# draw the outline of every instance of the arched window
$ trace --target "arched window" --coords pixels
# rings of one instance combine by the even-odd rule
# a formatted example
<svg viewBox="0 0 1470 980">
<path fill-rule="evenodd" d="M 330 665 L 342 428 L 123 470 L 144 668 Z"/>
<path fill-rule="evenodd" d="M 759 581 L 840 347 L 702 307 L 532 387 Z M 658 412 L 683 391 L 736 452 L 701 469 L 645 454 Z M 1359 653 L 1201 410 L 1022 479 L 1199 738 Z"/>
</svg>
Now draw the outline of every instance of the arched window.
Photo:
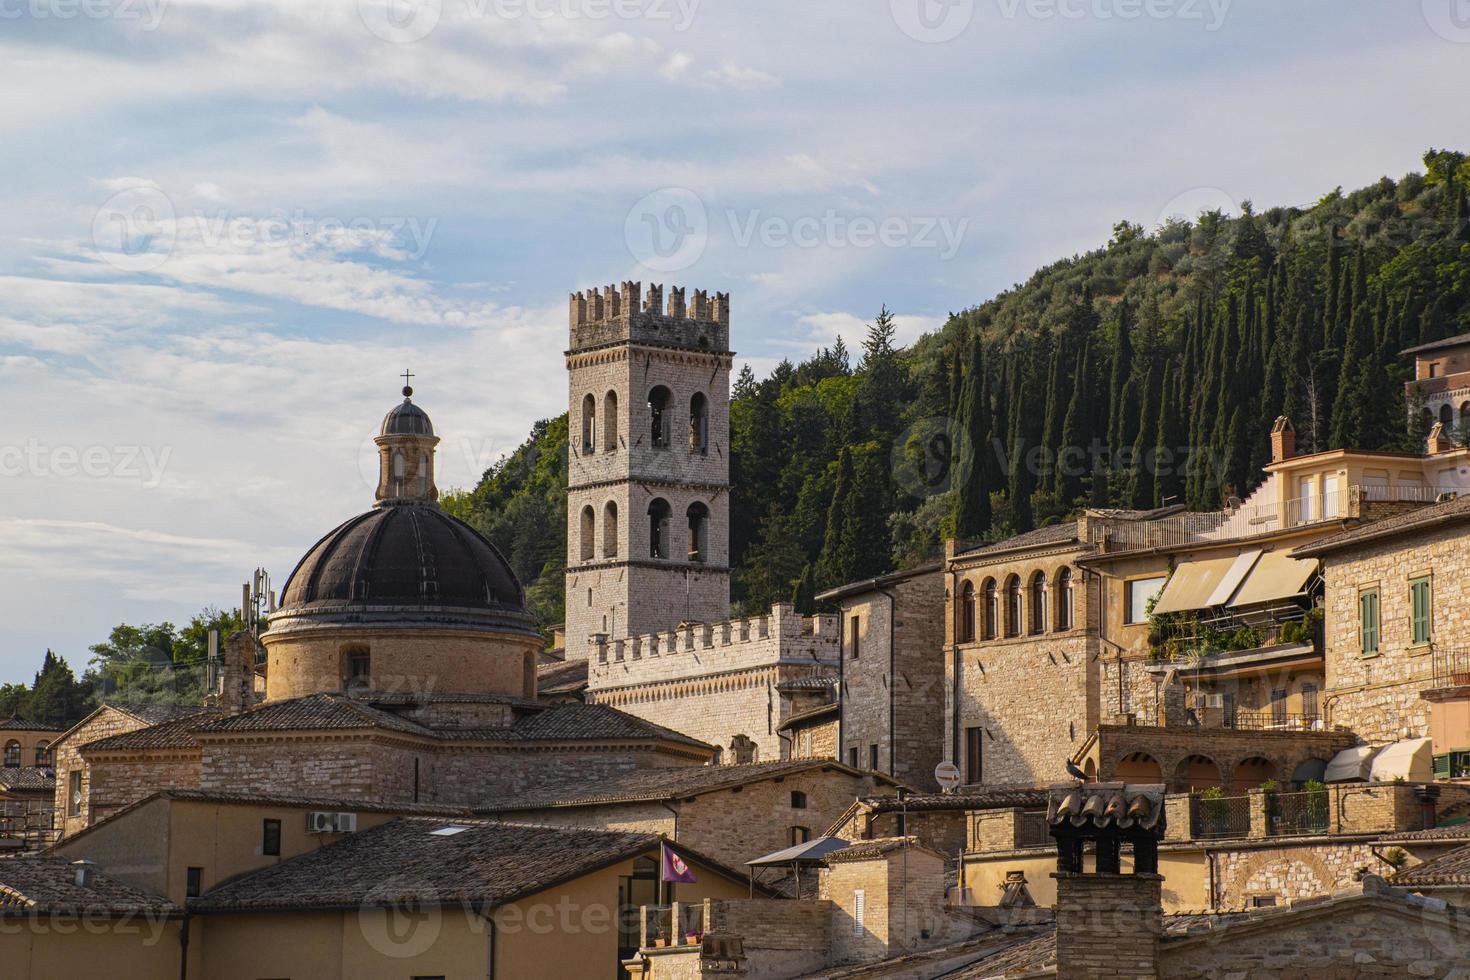
<svg viewBox="0 0 1470 980">
<path fill-rule="evenodd" d="M 12 739 L 5 744 L 3 758 L 4 767 L 17 767 L 21 765 L 22 750 L 19 742 Z"/>
<path fill-rule="evenodd" d="M 976 595 L 974 586 L 972 582 L 966 581 L 961 591 L 960 604 L 960 619 L 959 624 L 960 642 L 973 642 L 976 637 Z"/>
<path fill-rule="evenodd" d="M 1005 635 L 1009 637 L 1019 636 L 1022 629 L 1023 613 L 1022 590 L 1020 578 L 1016 575 L 1012 575 L 1006 582 L 1006 612 Z"/>
<path fill-rule="evenodd" d="M 1451 404 L 1445 403 L 1440 407 L 1439 419 L 1446 429 L 1451 428 L 1454 424 L 1454 412 Z"/>
<path fill-rule="evenodd" d="M 595 396 L 589 393 L 584 398 L 582 408 L 582 454 L 589 455 L 596 453 L 596 417 L 597 405 Z"/>
<path fill-rule="evenodd" d="M 618 408 L 618 394 L 614 391 L 609 391 L 604 398 L 603 423 L 603 451 L 609 453 L 616 452 L 618 448 L 619 429 Z"/>
<path fill-rule="evenodd" d="M 690 404 L 689 427 L 689 447 L 691 452 L 706 453 L 708 448 L 708 401 L 704 394 L 697 393 L 692 396 Z"/>
<path fill-rule="evenodd" d="M 708 541 L 709 509 L 702 503 L 695 502 L 687 510 L 688 530 L 688 561 L 702 563 L 708 560 Z"/>
<path fill-rule="evenodd" d="M 984 595 L 984 614 L 983 635 L 985 639 L 990 640 L 997 638 L 999 629 L 1000 613 L 998 590 L 996 580 L 992 578 L 986 580 L 983 591 Z"/>
<path fill-rule="evenodd" d="M 370 686 L 371 668 L 370 648 L 360 645 L 352 645 L 344 648 L 342 669 L 346 687 L 350 689 L 362 689 Z"/>
<path fill-rule="evenodd" d="M 591 504 L 583 507 L 581 514 L 580 543 L 580 556 L 582 561 L 589 561 L 595 558 L 595 512 Z"/>
<path fill-rule="evenodd" d="M 794 809 L 806 809 L 808 806 L 808 798 L 806 793 L 802 791 L 791 791 L 791 807 Z"/>
<path fill-rule="evenodd" d="M 669 559 L 669 527 L 671 515 L 671 509 L 668 503 L 661 499 L 654 499 L 648 507 L 650 556 L 655 559 Z"/>
<path fill-rule="evenodd" d="M 1461 404 L 1459 408 L 1459 426 L 1461 433 L 1470 433 L 1470 400 Z"/>
<path fill-rule="evenodd" d="M 1064 567 L 1058 572 L 1057 585 L 1057 604 L 1056 627 L 1057 631 L 1070 631 L 1073 627 L 1073 604 L 1074 598 L 1072 573 L 1070 567 Z"/>
<path fill-rule="evenodd" d="M 1031 634 L 1041 634 L 1047 632 L 1049 616 L 1049 589 L 1045 574 L 1039 570 L 1033 574 L 1030 585 L 1031 623 Z"/>
<path fill-rule="evenodd" d="M 610 501 L 605 505 L 603 519 L 603 558 L 613 558 L 618 555 L 619 545 L 618 508 L 615 502 Z"/>
<path fill-rule="evenodd" d="M 406 474 L 406 462 L 401 452 L 394 451 L 393 460 L 394 497 L 402 497 L 404 489 L 404 482 Z"/>
<path fill-rule="evenodd" d="M 43 740 L 38 742 L 35 751 L 35 766 L 51 766 L 51 760 L 48 741 Z"/>
<path fill-rule="evenodd" d="M 671 393 L 666 387 L 658 386 L 651 390 L 648 399 L 650 418 L 652 445 L 656 448 L 666 448 L 670 445 L 671 435 Z"/>
<path fill-rule="evenodd" d="M 419 496 L 422 498 L 427 498 L 429 494 L 429 483 L 430 471 L 429 458 L 427 454 L 421 454 L 418 473 L 419 481 Z"/>
</svg>

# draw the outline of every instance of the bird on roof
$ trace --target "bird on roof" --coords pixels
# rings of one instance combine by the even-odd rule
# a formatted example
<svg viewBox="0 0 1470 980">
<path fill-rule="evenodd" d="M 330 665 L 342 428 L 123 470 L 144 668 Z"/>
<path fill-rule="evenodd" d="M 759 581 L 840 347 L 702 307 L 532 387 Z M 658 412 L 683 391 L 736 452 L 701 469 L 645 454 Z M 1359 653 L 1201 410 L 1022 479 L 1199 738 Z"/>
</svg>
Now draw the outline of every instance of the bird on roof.
<svg viewBox="0 0 1470 980">
<path fill-rule="evenodd" d="M 1088 781 L 1088 776 L 1069 759 L 1065 761 L 1065 766 L 1067 773 L 1080 782 L 1084 783 Z"/>
</svg>

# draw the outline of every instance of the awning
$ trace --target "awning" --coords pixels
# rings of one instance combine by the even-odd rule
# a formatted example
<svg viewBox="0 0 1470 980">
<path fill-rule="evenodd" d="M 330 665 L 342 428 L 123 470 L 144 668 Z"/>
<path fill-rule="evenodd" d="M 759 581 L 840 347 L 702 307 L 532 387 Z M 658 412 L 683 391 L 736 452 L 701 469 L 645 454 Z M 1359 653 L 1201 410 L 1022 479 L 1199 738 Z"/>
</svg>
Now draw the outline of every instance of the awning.
<svg viewBox="0 0 1470 980">
<path fill-rule="evenodd" d="M 1370 780 L 1374 782 L 1389 782 L 1399 779 L 1411 782 L 1433 782 L 1432 738 L 1420 738 L 1395 742 L 1384 748 L 1374 757 L 1370 772 Z"/>
<path fill-rule="evenodd" d="M 1378 749 L 1372 746 L 1363 745 L 1341 750 L 1327 765 L 1324 776 L 1324 781 L 1329 783 L 1359 781 L 1367 781 L 1370 774 L 1372 760 Z"/>
<path fill-rule="evenodd" d="M 1308 583 L 1317 570 L 1317 561 L 1313 559 L 1294 559 L 1286 548 L 1264 554 L 1229 604 L 1233 608 L 1293 598 L 1304 593 Z"/>
<path fill-rule="evenodd" d="M 1328 762 L 1320 759 L 1309 759 L 1299 764 L 1294 770 L 1291 778 L 1293 782 L 1299 784 L 1315 780 L 1315 781 L 1326 782 L 1325 778 Z"/>
<path fill-rule="evenodd" d="M 825 836 L 746 862 L 747 866 L 756 867 L 790 865 L 796 863 L 814 863 L 823 859 L 826 855 L 851 846 L 849 841 L 835 837 Z"/>
<path fill-rule="evenodd" d="M 1243 552 L 1239 554 L 1207 600 L 1206 605 L 1217 606 L 1227 603 L 1256 565 L 1261 556 L 1261 551 L 1257 549 Z"/>
<path fill-rule="evenodd" d="M 1236 561 L 1235 555 L 1225 557 L 1183 562 L 1175 569 L 1154 607 L 1155 614 L 1189 611 L 1208 607 L 1208 600 Z"/>
</svg>

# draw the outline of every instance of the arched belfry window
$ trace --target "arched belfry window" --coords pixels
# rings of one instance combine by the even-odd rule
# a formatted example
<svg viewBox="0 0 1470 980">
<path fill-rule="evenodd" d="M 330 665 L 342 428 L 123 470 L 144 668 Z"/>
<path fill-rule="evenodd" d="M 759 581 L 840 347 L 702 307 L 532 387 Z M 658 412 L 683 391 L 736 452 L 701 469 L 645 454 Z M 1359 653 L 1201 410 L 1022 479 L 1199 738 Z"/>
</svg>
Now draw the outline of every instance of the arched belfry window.
<svg viewBox="0 0 1470 980">
<path fill-rule="evenodd" d="M 1023 607 L 1021 582 L 1019 576 L 1013 575 L 1008 579 L 1006 586 L 1006 612 L 1005 635 L 1009 637 L 1019 636 L 1022 630 Z"/>
<path fill-rule="evenodd" d="M 422 498 L 428 498 L 430 487 L 430 463 L 428 454 L 425 453 L 420 456 L 418 476 L 419 482 L 419 496 Z"/>
<path fill-rule="evenodd" d="M 603 558 L 613 558 L 617 557 L 619 550 L 618 508 L 615 502 L 609 501 L 604 507 L 603 548 Z"/>
<path fill-rule="evenodd" d="M 595 558 L 595 513 L 592 506 L 586 505 L 581 513 L 580 544 L 580 557 L 582 561 L 589 561 Z"/>
<path fill-rule="evenodd" d="M 648 507 L 650 558 L 667 560 L 670 556 L 669 545 L 669 528 L 671 516 L 670 504 L 661 499 L 654 499 Z"/>
<path fill-rule="evenodd" d="M 392 463 L 394 484 L 394 496 L 401 498 L 404 494 L 404 485 L 406 474 L 406 462 L 402 453 L 394 450 Z"/>
<path fill-rule="evenodd" d="M 1056 627 L 1057 631 L 1067 631 L 1073 628 L 1073 615 L 1074 592 L 1072 570 L 1068 567 L 1063 567 L 1058 574 L 1057 583 L 1057 604 Z"/>
<path fill-rule="evenodd" d="M 689 423 L 689 447 L 691 451 L 702 454 L 708 452 L 708 431 L 709 421 L 708 400 L 703 393 L 696 393 L 691 397 Z"/>
<path fill-rule="evenodd" d="M 966 581 L 963 586 L 960 597 L 959 624 L 960 642 L 973 642 L 976 638 L 976 591 L 972 582 Z"/>
<path fill-rule="evenodd" d="M 650 432 L 652 444 L 655 448 L 667 448 L 671 441 L 671 412 L 672 396 L 668 388 L 661 386 L 657 386 L 650 391 L 648 398 L 648 406 L 650 414 Z"/>
<path fill-rule="evenodd" d="M 603 451 L 610 453 L 617 451 L 619 435 L 618 396 L 615 391 L 609 391 L 604 398 L 603 419 Z"/>
<path fill-rule="evenodd" d="M 1030 585 L 1031 629 L 1031 634 L 1041 634 L 1047 632 L 1049 616 L 1049 589 L 1045 574 L 1041 571 L 1036 571 L 1032 577 Z"/>
<path fill-rule="evenodd" d="M 996 639 L 999 633 L 1000 613 L 998 590 L 996 580 L 992 578 L 986 581 L 983 588 L 984 600 L 984 612 L 983 635 L 984 639 L 991 640 Z"/>
<path fill-rule="evenodd" d="M 597 450 L 597 439 L 596 420 L 597 404 L 595 396 L 589 393 L 584 398 L 582 408 L 582 454 L 587 455 L 594 454 Z"/>
<path fill-rule="evenodd" d="M 22 748 L 18 740 L 10 740 L 5 744 L 3 761 L 5 767 L 19 767 L 21 764 L 22 752 Z"/>
<path fill-rule="evenodd" d="M 687 512 L 688 530 L 688 561 L 702 563 L 708 561 L 708 537 L 709 511 L 706 505 L 696 502 L 689 507 Z"/>
<path fill-rule="evenodd" d="M 1441 406 L 1440 410 L 1439 419 L 1447 429 L 1451 428 L 1454 424 L 1454 411 L 1450 404 L 1446 403 Z"/>
</svg>

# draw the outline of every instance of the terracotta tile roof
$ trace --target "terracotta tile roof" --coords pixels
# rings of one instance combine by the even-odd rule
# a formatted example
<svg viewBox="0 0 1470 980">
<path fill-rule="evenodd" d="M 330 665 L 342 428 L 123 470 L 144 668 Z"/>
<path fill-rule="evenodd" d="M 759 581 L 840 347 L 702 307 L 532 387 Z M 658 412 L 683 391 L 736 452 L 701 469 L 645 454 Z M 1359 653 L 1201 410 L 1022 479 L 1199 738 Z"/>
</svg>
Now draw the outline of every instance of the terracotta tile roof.
<svg viewBox="0 0 1470 980">
<path fill-rule="evenodd" d="M 17 731 L 62 732 L 62 728 L 47 723 L 24 720 L 12 715 L 10 718 L 0 722 L 0 732 Z"/>
<path fill-rule="evenodd" d="M 243 713 L 219 719 L 200 726 L 198 731 L 205 734 L 228 734 L 249 732 L 369 729 L 376 728 L 433 738 L 434 732 L 423 725 L 340 694 L 319 693 L 296 699 L 268 703 Z"/>
<path fill-rule="evenodd" d="M 821 603 L 833 602 L 848 597 L 870 593 L 891 585 L 913 578 L 941 572 L 943 568 L 943 561 L 929 561 L 908 569 L 904 569 L 873 578 L 845 584 L 818 594 L 814 598 Z"/>
<path fill-rule="evenodd" d="M 582 659 L 538 666 L 538 694 L 551 695 L 577 693 L 583 691 L 587 687 L 588 669 L 588 661 Z"/>
<path fill-rule="evenodd" d="M 1038 934 L 1033 934 L 992 951 L 987 951 L 983 957 L 967 966 L 945 976 L 951 980 L 983 980 L 1011 976 L 1022 976 L 1040 971 L 1055 964 L 1056 958 L 1056 935 L 1054 927 L 1048 927 Z"/>
<path fill-rule="evenodd" d="M 1090 783 L 1055 788 L 1048 795 L 1047 822 L 1054 826 L 1064 823 L 1081 826 L 1090 822 L 1096 826 L 1114 825 L 1126 829 L 1136 826 L 1145 829 L 1153 829 L 1158 825 L 1164 813 L 1165 786 L 1148 784 Z"/>
<path fill-rule="evenodd" d="M 181 717 L 197 713 L 202 709 L 200 704 L 153 703 L 147 702 L 105 701 L 102 705 L 122 711 L 150 725 L 155 725 Z"/>
<path fill-rule="evenodd" d="M 1411 887 L 1470 884 L 1470 846 L 1458 848 L 1422 864 L 1395 874 L 1390 880 L 1394 886 Z"/>
<path fill-rule="evenodd" d="M 1457 823 L 1438 827 L 1428 830 L 1408 831 L 1384 835 L 1378 840 L 1388 842 L 1422 842 L 1426 843 L 1443 842 L 1447 843 L 1463 841 L 1470 844 L 1470 823 Z"/>
<path fill-rule="evenodd" d="M 778 731 L 786 731 L 807 722 L 838 714 L 840 710 L 840 706 L 836 701 L 814 707 L 791 715 L 778 727 Z"/>
<path fill-rule="evenodd" d="M 539 891 L 657 847 L 660 837 L 648 834 L 546 828 L 475 821 L 452 821 L 405 818 L 350 836 L 340 842 L 223 884 L 190 904 L 192 910 L 208 913 L 244 910 L 337 909 L 410 903 L 422 905 L 469 905 L 487 909 Z M 465 829 L 445 835 L 433 833 L 448 827 Z"/>
<path fill-rule="evenodd" d="M 1293 557 L 1310 557 L 1381 540 L 1395 535 L 1445 524 L 1457 523 L 1470 520 L 1470 493 L 1445 502 L 1423 506 L 1308 543 L 1291 552 Z"/>
<path fill-rule="evenodd" d="M 481 808 L 477 812 L 518 811 L 549 807 L 591 805 L 605 803 L 680 799 L 734 788 L 770 779 L 790 776 L 814 770 L 830 769 L 857 777 L 869 776 L 889 782 L 888 777 L 860 772 L 832 760 L 798 760 L 733 766 L 664 767 L 632 770 L 601 777 L 593 786 L 583 777 L 544 786 L 492 806 Z"/>
<path fill-rule="evenodd" d="M 0 787 L 8 790 L 37 792 L 42 791 L 55 791 L 55 770 L 51 767 L 2 767 L 0 771 Z"/>
<path fill-rule="evenodd" d="M 1467 333 L 1428 343 L 1408 348 L 1400 352 L 1401 355 L 1409 355 L 1439 349 L 1470 344 L 1470 333 Z"/>
<path fill-rule="evenodd" d="M 1058 545 L 1078 541 L 1077 523 L 1073 521 L 1063 521 L 1056 524 L 1046 526 L 993 543 L 983 544 L 957 553 L 956 557 L 971 557 L 1035 547 Z"/>
<path fill-rule="evenodd" d="M 181 910 L 167 900 L 113 880 L 94 871 L 90 887 L 76 885 L 74 868 L 66 860 L 35 857 L 0 858 L 0 915 L 10 916 L 45 913 L 67 914 L 116 915 L 152 913 L 157 914 L 178 914 Z"/>
<path fill-rule="evenodd" d="M 657 738 L 713 750 L 712 746 L 672 729 L 664 727 L 604 705 L 568 704 L 553 707 L 522 719 L 511 729 L 504 731 L 517 741 L 566 741 L 640 739 Z"/>
<path fill-rule="evenodd" d="M 1048 791 L 1037 789 L 1002 789 L 948 794 L 909 795 L 902 804 L 895 795 L 866 797 L 861 802 L 875 812 L 897 811 L 906 808 L 910 811 L 943 811 L 952 810 L 965 811 L 1018 808 L 1041 809 L 1048 803 Z"/>
<path fill-rule="evenodd" d="M 373 706 L 417 706 L 437 703 L 448 704 L 503 704 L 534 709 L 543 706 L 537 701 L 512 695 L 481 693 L 451 692 L 414 693 L 408 692 L 382 692 L 370 691 L 345 695 L 355 700 Z"/>
<path fill-rule="evenodd" d="M 839 680 L 836 674 L 828 675 L 792 678 L 780 681 L 776 685 L 778 690 L 783 691 L 816 690 L 833 689 Z"/>
<path fill-rule="evenodd" d="M 932 854 L 939 853 L 921 844 L 916 836 L 881 838 L 858 841 L 847 847 L 828 853 L 823 859 L 829 864 L 868 860 L 906 849 L 927 851 Z"/>
<path fill-rule="evenodd" d="M 83 752 L 142 749 L 176 748 L 190 748 L 199 746 L 195 733 L 204 725 L 221 717 L 218 710 L 196 710 L 196 713 L 140 729 L 111 736 L 84 744 L 81 748 Z"/>
</svg>

